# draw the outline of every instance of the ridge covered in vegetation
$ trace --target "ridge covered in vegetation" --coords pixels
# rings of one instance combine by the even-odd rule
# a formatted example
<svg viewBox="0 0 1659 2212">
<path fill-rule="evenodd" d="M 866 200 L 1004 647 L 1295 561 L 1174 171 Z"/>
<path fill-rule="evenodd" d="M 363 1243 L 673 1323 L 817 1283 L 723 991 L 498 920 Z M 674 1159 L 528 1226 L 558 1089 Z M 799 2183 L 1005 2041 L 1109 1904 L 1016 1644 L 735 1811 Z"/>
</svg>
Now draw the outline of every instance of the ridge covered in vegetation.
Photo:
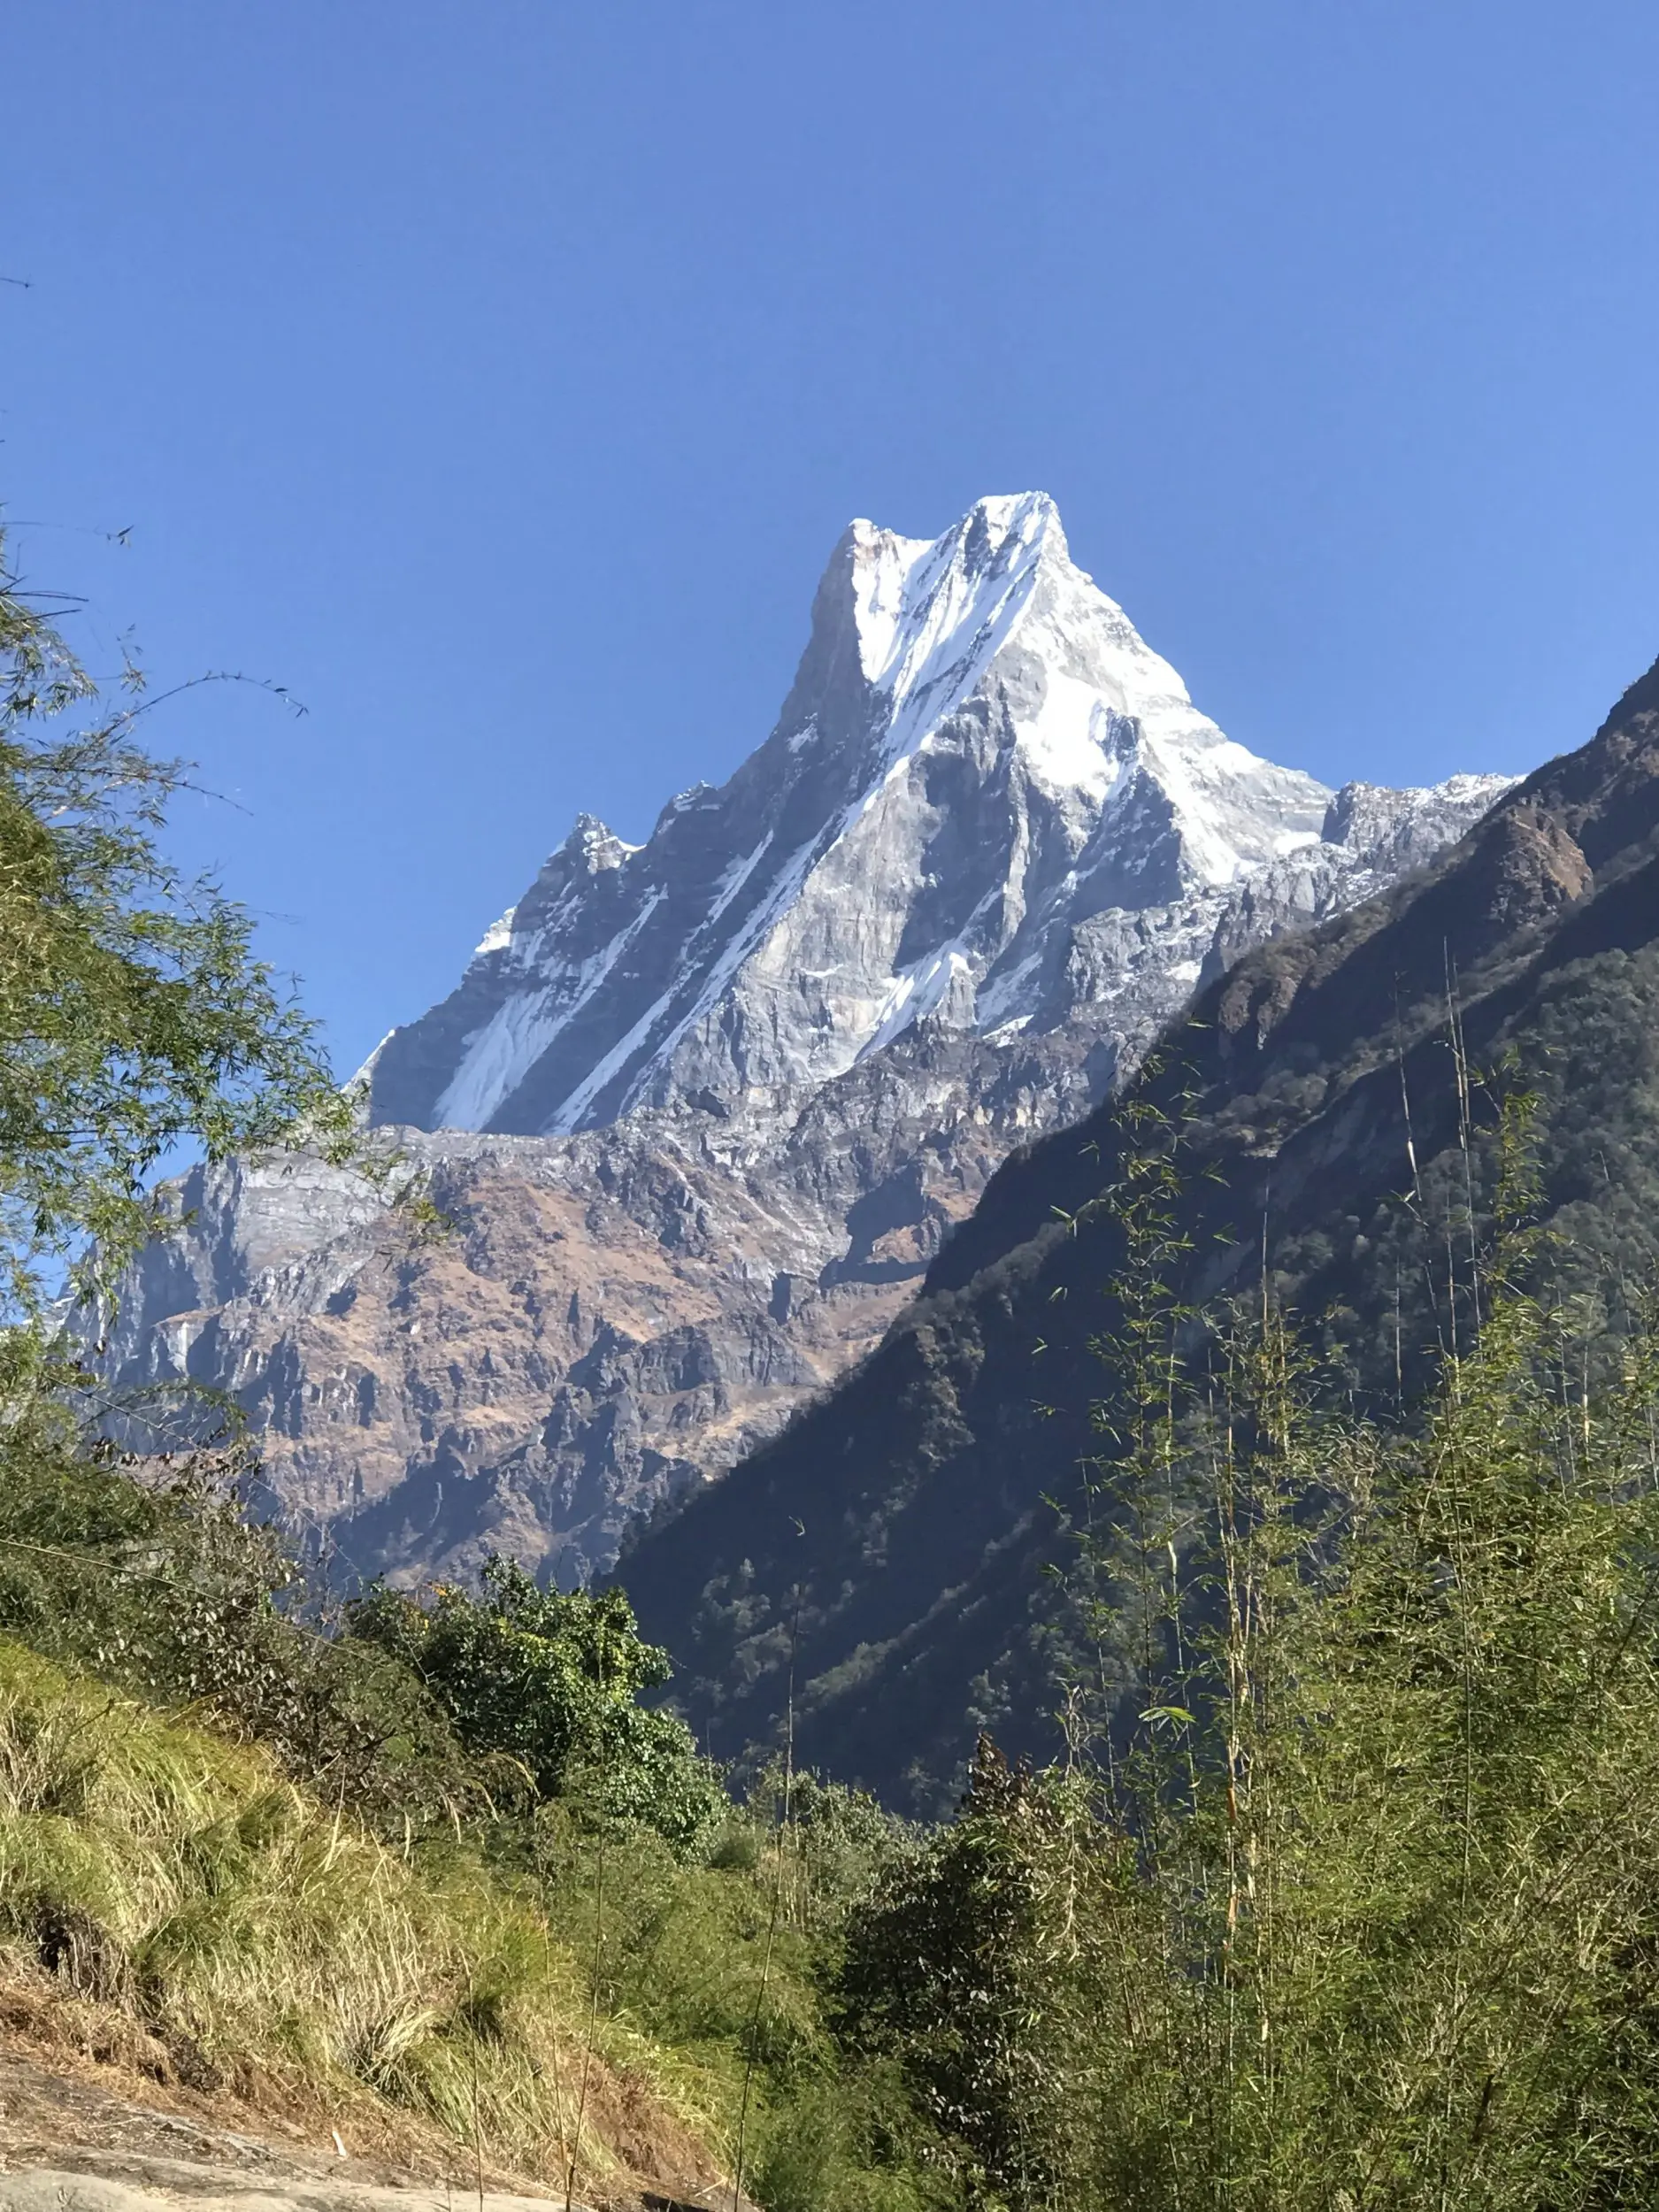
<svg viewBox="0 0 1659 2212">
<path fill-rule="evenodd" d="M 1173 1262 L 1189 1302 L 1225 1296 L 1266 1265 L 1275 1295 L 1333 1356 L 1337 1394 L 1408 1423 L 1444 1356 L 1469 1345 L 1477 1317 L 1471 1252 L 1491 1228 L 1496 1115 L 1488 1074 L 1517 1063 L 1534 1094 L 1540 1212 L 1559 1231 L 1555 1272 L 1604 1310 L 1603 1333 L 1617 1333 L 1618 1284 L 1640 1282 L 1659 1256 L 1659 669 L 1629 689 L 1592 741 L 1518 784 L 1457 846 L 1365 907 L 1252 952 L 1212 983 L 1123 1099 L 1007 1163 L 876 1354 L 787 1431 L 634 1545 L 618 1570 L 648 1635 L 674 1658 L 676 1709 L 724 1747 L 771 1756 L 784 1728 L 793 1621 L 795 1734 L 803 1755 L 914 1812 L 948 1809 L 980 1727 L 1037 1757 L 1052 1755 L 1068 1646 L 1051 1598 L 1100 1440 L 1096 1402 L 1113 1387 L 1090 1350 L 1119 1325 L 1110 1286 L 1121 1264 L 1120 1227 L 1099 1194 L 1120 1176 L 1134 1115 L 1145 1109 L 1180 1119 L 1187 1168 L 1178 1207 L 1191 1248 Z"/>
</svg>

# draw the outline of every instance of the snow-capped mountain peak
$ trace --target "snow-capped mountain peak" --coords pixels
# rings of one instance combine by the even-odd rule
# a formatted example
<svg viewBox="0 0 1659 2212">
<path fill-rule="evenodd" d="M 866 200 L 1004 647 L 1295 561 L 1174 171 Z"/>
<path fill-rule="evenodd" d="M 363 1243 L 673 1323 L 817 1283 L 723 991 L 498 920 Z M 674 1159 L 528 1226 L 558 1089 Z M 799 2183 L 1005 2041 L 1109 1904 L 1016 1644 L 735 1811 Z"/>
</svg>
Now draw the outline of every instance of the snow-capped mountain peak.
<svg viewBox="0 0 1659 2212">
<path fill-rule="evenodd" d="M 1028 603 L 1045 559 L 1070 563 L 1057 511 L 1046 493 L 982 499 L 951 531 L 934 541 L 905 539 L 863 519 L 850 526 L 852 590 L 863 672 L 871 683 L 890 693 L 896 707 L 986 661 L 1013 630 Z"/>
<path fill-rule="evenodd" d="M 526 895 L 482 941 L 456 994 L 383 1047 L 372 1071 L 373 1112 L 379 1120 L 541 1134 L 599 1126 L 642 1104 L 814 1088 L 929 1016 L 958 1027 L 1010 1031 L 1081 1018 L 1112 998 L 1079 943 L 1100 944 L 1103 917 L 1141 917 L 1225 899 L 1261 872 L 1344 848 L 1325 831 L 1333 795 L 1314 779 L 1256 758 L 1194 707 L 1179 676 L 1071 557 L 1054 501 L 1037 492 L 983 499 L 940 538 L 922 541 L 855 521 L 830 559 L 797 679 L 772 734 L 719 789 L 700 785 L 668 803 L 646 843 L 634 848 L 584 815 Z"/>
</svg>

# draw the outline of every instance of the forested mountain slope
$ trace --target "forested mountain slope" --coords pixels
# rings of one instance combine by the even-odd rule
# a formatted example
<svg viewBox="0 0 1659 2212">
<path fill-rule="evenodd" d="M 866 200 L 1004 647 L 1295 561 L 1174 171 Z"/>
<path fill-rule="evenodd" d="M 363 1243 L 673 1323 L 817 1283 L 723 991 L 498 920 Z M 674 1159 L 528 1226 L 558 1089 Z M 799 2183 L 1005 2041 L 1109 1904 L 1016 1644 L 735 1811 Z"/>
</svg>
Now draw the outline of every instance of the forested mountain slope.
<svg viewBox="0 0 1659 2212">
<path fill-rule="evenodd" d="M 1409 1396 L 1448 1331 L 1471 1326 L 1462 1258 L 1492 1175 L 1489 1097 L 1461 1104 L 1454 1031 L 1470 1064 L 1536 1091 L 1544 1210 L 1569 1246 L 1566 1271 L 1589 1290 L 1648 1268 L 1659 1233 L 1659 665 L 1628 690 L 1590 743 L 1536 772 L 1443 856 L 1376 898 L 1309 933 L 1260 947 L 1209 988 L 1127 1102 L 1157 1105 L 1185 1122 L 1191 1287 L 1201 1297 L 1256 1283 L 1264 1259 L 1280 1294 L 1344 1352 L 1351 1387 L 1379 1401 Z M 1076 1494 L 1079 1458 L 1102 1448 L 1089 1413 L 1110 1380 L 1090 1343 L 1113 1319 L 1102 1289 L 1116 1260 L 1110 1210 L 1091 1205 L 1123 1157 L 1122 1104 L 1032 1146 L 1005 1164 L 876 1354 L 772 1443 L 631 1550 L 619 1571 L 649 1635 L 675 1654 L 682 1709 L 719 1755 L 776 1739 L 793 1678 L 797 1755 L 911 1802 L 938 1803 L 982 1723 L 1017 1743 L 1040 1738 L 1055 1699 L 1051 1563 L 1068 1555 L 1054 1500 Z"/>
</svg>

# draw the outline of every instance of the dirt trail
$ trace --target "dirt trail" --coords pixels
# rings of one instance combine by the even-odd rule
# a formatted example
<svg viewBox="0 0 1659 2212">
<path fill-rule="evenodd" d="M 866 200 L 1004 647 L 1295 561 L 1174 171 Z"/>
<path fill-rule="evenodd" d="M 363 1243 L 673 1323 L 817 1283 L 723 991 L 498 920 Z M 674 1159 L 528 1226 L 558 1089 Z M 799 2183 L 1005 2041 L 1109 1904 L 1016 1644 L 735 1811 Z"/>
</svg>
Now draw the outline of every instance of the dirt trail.
<svg viewBox="0 0 1659 2212">
<path fill-rule="evenodd" d="M 418 2187 L 379 2187 L 335 2178 L 284 2175 L 263 2167 L 215 2164 L 112 2152 L 83 2151 L 70 2154 L 73 2164 L 32 2167 L 0 2176 L 0 2207 L 6 2212 L 461 2212 L 481 2206 L 481 2212 L 548 2212 L 549 2199 L 491 2193 L 457 2198 L 429 2185 Z"/>
<path fill-rule="evenodd" d="M 342 2154 L 332 2143 L 320 2149 L 304 2129 L 235 2108 L 245 2126 L 226 2126 L 224 2103 L 183 2092 L 157 2090 L 157 2102 L 119 2093 L 107 2070 L 51 2054 L 47 2063 L 24 2048 L 0 2041 L 0 2212 L 547 2212 L 564 2194 L 518 2193 L 499 2185 L 511 2177 L 487 2172 L 481 2199 L 475 2173 L 444 2175 L 426 2145 L 411 2156 Z M 579 2200 L 572 2212 L 730 2212 L 729 2189 L 712 2197 L 677 2200 L 649 2193 Z M 737 2212 L 757 2212 L 745 2201 Z"/>
</svg>

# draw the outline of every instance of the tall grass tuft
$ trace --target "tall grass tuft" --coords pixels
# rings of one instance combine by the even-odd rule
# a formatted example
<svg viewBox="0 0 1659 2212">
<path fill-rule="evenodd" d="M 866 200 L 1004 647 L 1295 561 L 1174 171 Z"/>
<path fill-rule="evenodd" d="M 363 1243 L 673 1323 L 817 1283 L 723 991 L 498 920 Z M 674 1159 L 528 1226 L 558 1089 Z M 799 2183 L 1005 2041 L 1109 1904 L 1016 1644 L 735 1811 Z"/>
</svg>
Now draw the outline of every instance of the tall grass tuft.
<svg viewBox="0 0 1659 2212">
<path fill-rule="evenodd" d="M 617 2111 L 630 2108 L 636 2135 L 647 2132 L 654 2102 L 667 2132 L 708 2120 L 687 2102 L 687 2080 L 649 2081 L 651 2047 L 620 2022 L 598 2059 L 602 2078 L 578 2144 L 572 2088 L 580 2066 L 588 2012 L 582 1977 L 541 1915 L 461 1850 L 411 1862 L 288 1780 L 273 1761 L 0 1640 L 0 1959 L 15 1976 L 51 1976 L 69 1993 L 127 2013 L 162 2048 L 182 2079 L 259 2093 L 261 2081 L 342 2109 L 380 2100 L 481 2147 L 492 2166 L 533 2175 L 608 2170 Z"/>
</svg>

